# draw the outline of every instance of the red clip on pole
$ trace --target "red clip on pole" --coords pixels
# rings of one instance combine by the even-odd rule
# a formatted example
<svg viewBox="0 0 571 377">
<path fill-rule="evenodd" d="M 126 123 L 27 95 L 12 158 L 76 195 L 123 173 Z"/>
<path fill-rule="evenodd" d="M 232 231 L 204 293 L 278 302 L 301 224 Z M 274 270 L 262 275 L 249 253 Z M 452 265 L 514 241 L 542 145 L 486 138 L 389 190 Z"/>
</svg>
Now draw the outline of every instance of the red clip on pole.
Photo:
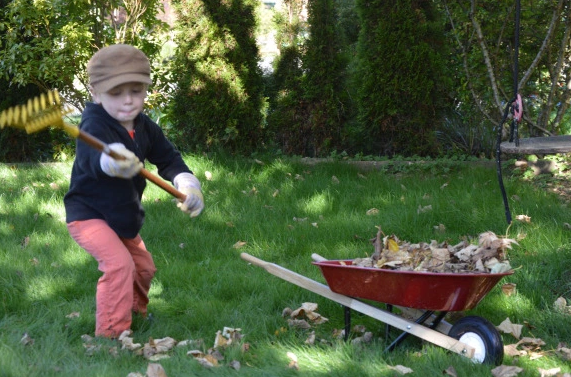
<svg viewBox="0 0 571 377">
<path fill-rule="evenodd" d="M 518 123 L 522 121 L 521 120 L 523 115 L 523 104 L 522 99 L 520 94 L 517 94 L 516 100 L 514 101 L 512 109 L 513 109 L 513 114 L 514 118 Z"/>
</svg>

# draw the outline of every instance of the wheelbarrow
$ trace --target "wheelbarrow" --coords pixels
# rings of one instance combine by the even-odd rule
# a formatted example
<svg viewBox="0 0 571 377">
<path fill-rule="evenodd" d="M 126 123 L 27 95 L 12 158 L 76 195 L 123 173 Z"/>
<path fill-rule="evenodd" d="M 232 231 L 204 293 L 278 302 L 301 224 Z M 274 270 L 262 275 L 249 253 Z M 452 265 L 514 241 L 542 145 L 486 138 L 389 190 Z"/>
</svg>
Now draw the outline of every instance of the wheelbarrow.
<svg viewBox="0 0 571 377">
<path fill-rule="evenodd" d="M 387 324 L 387 334 L 392 326 L 403 332 L 387 347 L 387 351 L 391 351 L 409 335 L 412 335 L 453 352 L 464 356 L 478 363 L 501 364 L 504 354 L 501 336 L 494 325 L 482 317 L 468 316 L 462 318 L 452 325 L 443 319 L 448 312 L 469 310 L 475 307 L 484 297 L 504 276 L 512 274 L 513 271 L 501 273 L 438 273 L 399 271 L 356 266 L 352 266 L 352 260 L 328 260 L 316 254 L 312 254 L 313 264 L 319 267 L 328 285 L 320 283 L 278 265 L 257 258 L 246 253 L 242 253 L 241 258 L 282 279 L 341 304 L 345 309 L 345 337 L 350 333 L 351 309 Z M 385 310 L 361 300 L 369 300 L 386 304 Z M 412 320 L 393 313 L 393 307 L 397 307 L 406 317 L 412 317 Z"/>
</svg>

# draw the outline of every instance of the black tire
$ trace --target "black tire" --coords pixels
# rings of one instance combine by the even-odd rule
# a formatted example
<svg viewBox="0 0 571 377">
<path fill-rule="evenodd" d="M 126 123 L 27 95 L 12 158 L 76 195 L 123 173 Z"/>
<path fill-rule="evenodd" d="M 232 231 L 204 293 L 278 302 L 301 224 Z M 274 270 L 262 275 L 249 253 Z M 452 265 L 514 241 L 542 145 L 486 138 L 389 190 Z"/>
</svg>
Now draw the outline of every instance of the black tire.
<svg viewBox="0 0 571 377">
<path fill-rule="evenodd" d="M 476 316 L 468 316 L 462 318 L 453 325 L 449 332 L 449 336 L 469 345 L 475 347 L 476 351 L 472 360 L 477 363 L 481 363 L 499 365 L 502 363 L 504 354 L 503 346 L 503 342 L 499 333 L 493 324 L 483 318 Z"/>
</svg>

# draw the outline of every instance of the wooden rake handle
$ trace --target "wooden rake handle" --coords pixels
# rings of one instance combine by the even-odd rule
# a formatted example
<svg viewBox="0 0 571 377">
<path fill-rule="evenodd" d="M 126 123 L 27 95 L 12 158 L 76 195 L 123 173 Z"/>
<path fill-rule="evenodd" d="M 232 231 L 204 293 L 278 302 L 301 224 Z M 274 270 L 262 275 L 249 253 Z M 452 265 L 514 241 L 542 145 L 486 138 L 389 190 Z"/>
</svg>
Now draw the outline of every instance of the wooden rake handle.
<svg viewBox="0 0 571 377">
<path fill-rule="evenodd" d="M 106 144 L 97 138 L 79 129 L 79 128 L 63 122 L 63 127 L 67 133 L 76 138 L 81 140 L 90 146 L 99 151 L 107 154 L 115 159 L 121 160 L 125 157 L 110 149 L 107 144 Z M 177 190 L 177 189 L 143 167 L 139 172 L 139 175 L 150 181 L 164 190 L 182 202 L 186 199 L 186 195 Z"/>
</svg>

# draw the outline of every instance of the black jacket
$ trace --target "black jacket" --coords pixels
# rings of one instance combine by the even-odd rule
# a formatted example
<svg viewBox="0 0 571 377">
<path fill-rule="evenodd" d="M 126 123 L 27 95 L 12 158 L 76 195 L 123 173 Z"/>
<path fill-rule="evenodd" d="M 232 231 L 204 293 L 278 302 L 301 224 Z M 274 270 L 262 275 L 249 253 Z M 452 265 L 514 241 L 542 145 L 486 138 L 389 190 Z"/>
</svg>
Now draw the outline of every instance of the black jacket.
<svg viewBox="0 0 571 377">
<path fill-rule="evenodd" d="M 103 172 L 100 166 L 100 152 L 78 139 L 76 149 L 76 158 L 73 165 L 69 190 L 64 198 L 67 222 L 91 219 L 104 219 L 120 237 L 133 238 L 138 234 L 144 222 L 144 211 L 141 205 L 141 198 L 147 182 L 140 174 L 130 179 L 110 177 Z M 119 142 L 123 144 L 143 161 L 147 160 L 157 166 L 158 172 L 163 179 L 172 182 L 176 175 L 183 172 L 191 172 L 174 146 L 167 140 L 159 126 L 144 114 L 139 114 L 135 120 L 134 139 L 132 139 L 127 130 L 107 113 L 102 106 L 88 102 L 81 119 L 80 129 L 107 144 Z"/>
</svg>

